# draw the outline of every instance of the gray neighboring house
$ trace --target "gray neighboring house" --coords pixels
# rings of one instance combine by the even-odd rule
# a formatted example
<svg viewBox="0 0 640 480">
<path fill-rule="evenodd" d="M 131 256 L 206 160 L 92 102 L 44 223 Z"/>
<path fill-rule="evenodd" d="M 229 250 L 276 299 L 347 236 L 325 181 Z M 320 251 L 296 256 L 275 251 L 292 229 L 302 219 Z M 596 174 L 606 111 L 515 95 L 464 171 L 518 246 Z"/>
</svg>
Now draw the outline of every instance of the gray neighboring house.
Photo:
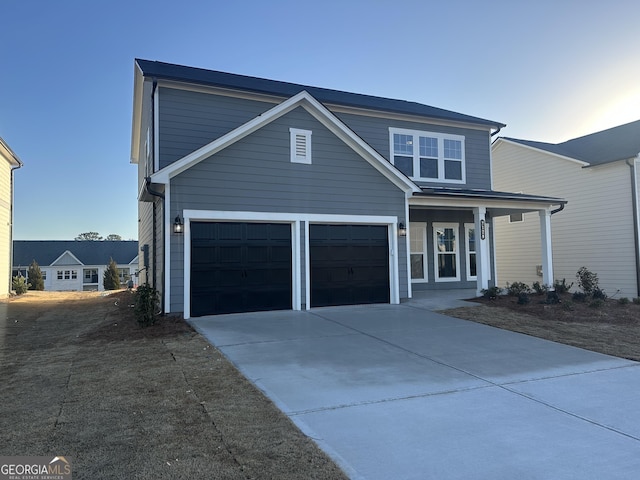
<svg viewBox="0 0 640 480">
<path fill-rule="evenodd" d="M 608 294 L 632 298 L 640 296 L 640 225 L 638 193 L 640 186 L 639 162 L 640 158 L 640 120 L 556 144 L 512 138 L 498 138 L 493 145 L 494 186 L 499 189 L 508 189 L 566 198 L 570 204 L 560 215 L 553 215 L 553 264 L 556 278 L 573 282 L 579 268 L 583 266 L 598 274 L 601 286 Z M 498 275 L 502 286 L 507 282 L 522 281 L 530 284 L 542 280 L 538 274 L 541 261 L 539 253 L 540 237 L 538 224 L 530 213 L 516 219 L 505 217 L 496 221 Z"/>
<path fill-rule="evenodd" d="M 514 213 L 535 212 L 545 234 L 543 271 L 551 279 L 550 211 L 565 202 L 560 198 L 497 191 L 493 190 L 490 153 L 491 138 L 504 124 L 413 102 L 390 99 L 139 59 L 134 61 L 134 89 L 131 161 L 138 166 L 139 204 L 140 282 L 147 281 L 161 293 L 163 312 L 190 316 L 276 309 L 307 309 L 321 306 L 372 303 L 398 303 L 418 290 L 475 288 L 478 293 L 494 283 L 493 219 Z"/>
<path fill-rule="evenodd" d="M 29 265 L 35 260 L 39 265 L 44 277 L 45 290 L 56 291 L 104 291 L 103 282 L 104 272 L 111 258 L 117 263 L 122 287 L 126 286 L 126 282 L 131 278 L 137 285 L 138 251 L 138 241 L 47 241 L 15 240 L 13 244 L 13 275 L 22 275 L 26 277 Z"/>
</svg>

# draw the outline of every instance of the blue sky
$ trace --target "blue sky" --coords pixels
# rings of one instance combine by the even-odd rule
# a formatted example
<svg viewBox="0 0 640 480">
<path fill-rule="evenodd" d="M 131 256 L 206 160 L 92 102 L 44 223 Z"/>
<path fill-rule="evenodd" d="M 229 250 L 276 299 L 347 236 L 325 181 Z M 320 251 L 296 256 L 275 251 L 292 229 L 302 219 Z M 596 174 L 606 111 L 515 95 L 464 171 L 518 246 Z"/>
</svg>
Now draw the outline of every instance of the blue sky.
<svg viewBox="0 0 640 480">
<path fill-rule="evenodd" d="M 640 119 L 640 55 L 637 20 L 640 16 L 640 4 L 637 0 L 583 1 L 574 0 L 502 1 L 327 0 L 317 1 L 171 1 L 3 0 L 0 36 L 0 135 L 25 164 L 16 174 L 14 239 L 71 239 L 81 232 L 117 233 L 127 239 L 137 239 L 136 168 L 130 164 L 133 64 L 135 57 L 414 101 L 506 123 L 501 135 L 555 143 Z"/>
</svg>

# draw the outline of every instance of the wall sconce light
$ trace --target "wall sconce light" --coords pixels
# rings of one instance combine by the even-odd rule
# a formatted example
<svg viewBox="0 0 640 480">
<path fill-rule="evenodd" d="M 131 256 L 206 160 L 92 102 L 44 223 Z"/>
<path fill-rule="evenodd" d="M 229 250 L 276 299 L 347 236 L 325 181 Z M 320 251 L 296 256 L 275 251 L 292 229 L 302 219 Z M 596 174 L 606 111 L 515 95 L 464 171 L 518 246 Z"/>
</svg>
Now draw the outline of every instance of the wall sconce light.
<svg viewBox="0 0 640 480">
<path fill-rule="evenodd" d="M 405 237 L 407 233 L 407 230 L 405 224 L 402 222 L 401 221 L 398 225 L 398 235 L 401 237 Z"/>
<path fill-rule="evenodd" d="M 183 233 L 183 224 L 179 215 L 177 215 L 174 221 L 173 226 L 173 232 L 177 234 L 179 234 Z"/>
</svg>

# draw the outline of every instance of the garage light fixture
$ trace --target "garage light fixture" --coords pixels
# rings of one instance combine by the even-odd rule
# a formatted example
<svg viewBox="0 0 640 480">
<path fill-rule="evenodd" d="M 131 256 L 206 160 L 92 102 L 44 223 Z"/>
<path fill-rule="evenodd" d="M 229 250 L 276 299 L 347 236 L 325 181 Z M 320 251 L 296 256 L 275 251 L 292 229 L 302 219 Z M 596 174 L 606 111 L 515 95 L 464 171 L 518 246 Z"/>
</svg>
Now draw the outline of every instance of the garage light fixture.
<svg viewBox="0 0 640 480">
<path fill-rule="evenodd" d="M 177 234 L 182 234 L 183 232 L 183 224 L 179 215 L 177 215 L 174 221 L 173 226 L 173 232 Z"/>
<path fill-rule="evenodd" d="M 405 224 L 402 222 L 401 221 L 398 225 L 398 235 L 401 237 L 405 237 L 407 233 L 407 230 Z"/>
</svg>

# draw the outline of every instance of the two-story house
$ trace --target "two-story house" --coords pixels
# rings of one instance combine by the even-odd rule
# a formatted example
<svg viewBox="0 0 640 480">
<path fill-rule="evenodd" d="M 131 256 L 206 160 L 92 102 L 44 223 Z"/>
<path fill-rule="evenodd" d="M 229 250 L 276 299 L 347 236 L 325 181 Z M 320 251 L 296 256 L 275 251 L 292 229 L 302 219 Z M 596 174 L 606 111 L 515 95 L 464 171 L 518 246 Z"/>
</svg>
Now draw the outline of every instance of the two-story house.
<svg viewBox="0 0 640 480">
<path fill-rule="evenodd" d="M 13 223 L 14 175 L 14 170 L 22 167 L 23 165 L 21 161 L 4 140 L 0 136 L 0 298 L 8 297 L 12 288 L 11 268 L 13 229 Z"/>
<path fill-rule="evenodd" d="M 490 154 L 491 138 L 504 124 L 421 104 L 145 60 L 135 60 L 131 161 L 138 164 L 140 268 L 146 275 L 141 277 L 160 291 L 165 313 L 183 312 L 185 318 L 209 314 L 367 303 L 398 303 L 420 289 L 486 288 L 495 282 L 492 218 L 515 213 L 538 212 L 542 229 L 545 278 L 552 284 L 550 211 L 564 203 L 563 199 L 493 191 Z"/>
</svg>

